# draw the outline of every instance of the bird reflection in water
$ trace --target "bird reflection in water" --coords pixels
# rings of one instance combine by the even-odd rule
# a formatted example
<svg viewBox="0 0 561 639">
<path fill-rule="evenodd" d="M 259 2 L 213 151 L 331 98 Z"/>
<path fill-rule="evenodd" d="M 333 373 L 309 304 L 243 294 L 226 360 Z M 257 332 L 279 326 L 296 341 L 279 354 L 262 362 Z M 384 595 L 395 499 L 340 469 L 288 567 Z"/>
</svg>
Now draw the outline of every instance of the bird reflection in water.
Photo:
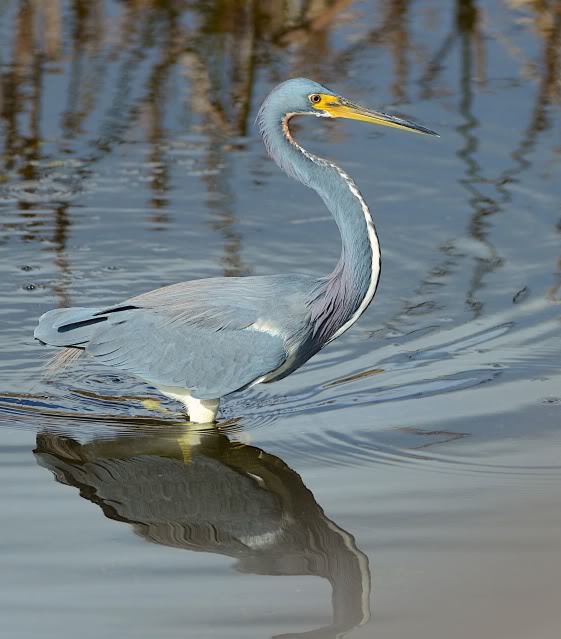
<svg viewBox="0 0 561 639">
<path fill-rule="evenodd" d="M 81 496 L 100 506 L 107 518 L 130 524 L 138 535 L 151 542 L 177 548 L 221 554 L 237 559 L 236 568 L 239 572 L 263 575 L 311 575 L 327 579 L 331 583 L 333 616 L 331 624 L 315 630 L 282 636 L 326 639 L 340 637 L 369 620 L 370 574 L 367 556 L 357 549 L 353 536 L 328 519 L 298 474 L 277 457 L 255 447 L 231 441 L 224 433 L 214 429 L 209 431 L 151 432 L 136 436 L 126 435 L 83 443 L 63 435 L 46 432 L 38 434 L 35 454 L 39 464 L 52 471 L 57 481 L 78 488 Z"/>
</svg>

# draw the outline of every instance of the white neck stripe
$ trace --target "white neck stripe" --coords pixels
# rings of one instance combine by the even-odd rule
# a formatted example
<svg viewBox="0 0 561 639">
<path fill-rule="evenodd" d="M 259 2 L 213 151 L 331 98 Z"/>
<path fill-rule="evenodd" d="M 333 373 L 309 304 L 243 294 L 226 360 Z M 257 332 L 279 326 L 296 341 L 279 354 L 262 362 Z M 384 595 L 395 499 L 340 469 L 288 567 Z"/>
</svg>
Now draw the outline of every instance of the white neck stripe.
<svg viewBox="0 0 561 639">
<path fill-rule="evenodd" d="M 337 165 L 326 160 L 318 157 L 307 151 L 297 143 L 290 133 L 288 122 L 295 113 L 288 113 L 283 120 L 282 128 L 287 140 L 307 158 L 318 165 L 331 167 L 336 170 L 347 185 L 353 196 L 357 198 L 361 206 L 367 227 L 367 232 L 371 250 L 371 274 L 369 286 L 366 293 L 357 310 L 332 336 L 327 343 L 331 342 L 348 330 L 357 321 L 367 308 L 375 295 L 379 280 L 381 268 L 381 253 L 380 246 L 370 210 L 353 179 Z M 321 117 L 329 117 L 322 114 L 312 114 Z"/>
</svg>

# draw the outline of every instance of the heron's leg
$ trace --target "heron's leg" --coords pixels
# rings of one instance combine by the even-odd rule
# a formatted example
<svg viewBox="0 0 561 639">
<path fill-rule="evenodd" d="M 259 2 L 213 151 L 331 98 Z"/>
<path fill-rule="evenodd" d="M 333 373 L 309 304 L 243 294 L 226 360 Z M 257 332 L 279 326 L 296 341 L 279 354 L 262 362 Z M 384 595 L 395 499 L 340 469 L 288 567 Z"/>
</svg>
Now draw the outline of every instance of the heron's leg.
<svg viewBox="0 0 561 639">
<path fill-rule="evenodd" d="M 184 403 L 187 409 L 189 415 L 190 421 L 199 424 L 214 423 L 219 407 L 220 401 L 219 399 L 207 400 L 198 399 L 190 396 L 191 397 L 186 397 Z"/>
<path fill-rule="evenodd" d="M 192 397 L 191 390 L 165 386 L 167 387 L 157 387 L 160 392 L 171 399 L 181 402 L 186 407 L 190 422 L 201 424 L 214 422 L 219 408 L 220 399 L 205 400 Z"/>
</svg>

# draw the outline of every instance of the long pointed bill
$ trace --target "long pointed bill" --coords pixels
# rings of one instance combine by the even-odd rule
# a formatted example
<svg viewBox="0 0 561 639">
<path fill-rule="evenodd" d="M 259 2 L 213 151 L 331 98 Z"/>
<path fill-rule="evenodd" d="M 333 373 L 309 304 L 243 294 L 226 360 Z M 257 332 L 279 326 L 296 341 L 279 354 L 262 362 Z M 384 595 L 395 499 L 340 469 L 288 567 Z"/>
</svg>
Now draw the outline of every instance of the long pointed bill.
<svg viewBox="0 0 561 639">
<path fill-rule="evenodd" d="M 321 94 L 321 101 L 313 105 L 316 109 L 326 111 L 332 118 L 342 118 L 358 120 L 370 123 L 439 137 L 435 132 L 422 126 L 401 118 L 380 112 L 375 111 L 351 102 L 337 96 L 330 96 Z"/>
</svg>

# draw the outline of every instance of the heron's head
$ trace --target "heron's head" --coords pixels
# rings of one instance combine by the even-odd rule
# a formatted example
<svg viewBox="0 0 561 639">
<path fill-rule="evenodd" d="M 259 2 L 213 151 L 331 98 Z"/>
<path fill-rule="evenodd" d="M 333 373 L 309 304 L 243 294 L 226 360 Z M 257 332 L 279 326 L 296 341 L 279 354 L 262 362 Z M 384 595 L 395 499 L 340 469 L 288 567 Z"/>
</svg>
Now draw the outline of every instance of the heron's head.
<svg viewBox="0 0 561 639">
<path fill-rule="evenodd" d="M 269 94 L 261 109 L 260 116 L 264 115 L 267 111 L 274 111 L 276 116 L 281 111 L 285 116 L 300 115 L 312 115 L 320 117 L 352 119 L 374 124 L 425 134 L 436 135 L 433 131 L 409 121 L 398 117 L 373 110 L 350 101 L 324 86 L 316 82 L 303 78 L 299 78 L 286 81 L 279 85 Z"/>
</svg>

